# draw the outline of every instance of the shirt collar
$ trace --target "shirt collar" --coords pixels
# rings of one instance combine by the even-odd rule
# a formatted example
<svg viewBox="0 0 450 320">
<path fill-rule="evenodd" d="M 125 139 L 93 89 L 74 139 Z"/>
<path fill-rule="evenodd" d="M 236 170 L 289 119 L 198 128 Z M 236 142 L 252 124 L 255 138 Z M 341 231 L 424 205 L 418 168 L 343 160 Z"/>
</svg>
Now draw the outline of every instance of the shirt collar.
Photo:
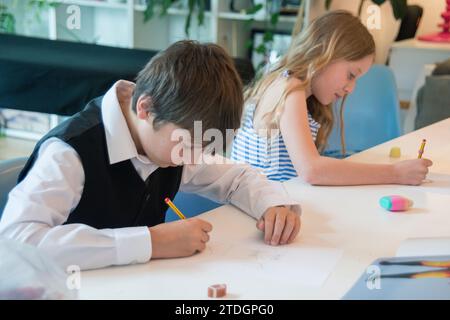
<svg viewBox="0 0 450 320">
<path fill-rule="evenodd" d="M 146 157 L 138 154 L 136 146 L 133 140 L 118 100 L 116 88 L 118 82 L 116 82 L 107 92 L 103 97 L 101 106 L 102 116 L 105 131 L 106 141 L 110 164 L 114 164 L 120 162 L 136 158 L 144 164 L 152 164 L 150 160 Z"/>
</svg>

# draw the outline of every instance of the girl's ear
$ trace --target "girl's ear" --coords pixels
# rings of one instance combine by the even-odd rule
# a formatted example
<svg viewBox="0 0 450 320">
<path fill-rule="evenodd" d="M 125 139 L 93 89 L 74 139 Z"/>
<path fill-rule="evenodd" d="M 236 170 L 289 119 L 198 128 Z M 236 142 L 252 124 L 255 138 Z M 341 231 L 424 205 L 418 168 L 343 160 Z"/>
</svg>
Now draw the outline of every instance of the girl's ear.
<svg viewBox="0 0 450 320">
<path fill-rule="evenodd" d="M 150 111 L 153 105 L 152 97 L 144 95 L 141 95 L 138 99 L 136 103 L 136 113 L 139 119 L 147 119 Z"/>
</svg>

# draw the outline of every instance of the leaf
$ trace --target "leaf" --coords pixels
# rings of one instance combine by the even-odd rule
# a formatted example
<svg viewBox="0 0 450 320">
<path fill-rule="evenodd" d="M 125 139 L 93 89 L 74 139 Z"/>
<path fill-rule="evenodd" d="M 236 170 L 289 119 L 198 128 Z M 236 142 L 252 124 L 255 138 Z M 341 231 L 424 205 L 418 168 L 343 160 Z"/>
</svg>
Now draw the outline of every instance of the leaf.
<svg viewBox="0 0 450 320">
<path fill-rule="evenodd" d="M 146 22 L 151 19 L 153 18 L 154 14 L 154 9 L 155 1 L 153 0 L 148 0 L 146 8 L 144 11 L 144 22 Z"/>
<path fill-rule="evenodd" d="M 247 10 L 247 14 L 254 14 L 256 13 L 263 8 L 263 5 L 261 4 L 257 4 Z"/>
<path fill-rule="evenodd" d="M 191 23 L 192 15 L 196 1 L 194 0 L 188 0 L 188 13 L 185 24 L 185 32 L 186 36 L 189 36 L 189 31 Z"/>
<path fill-rule="evenodd" d="M 279 12 L 275 12 L 277 13 L 272 13 L 271 16 L 270 22 L 272 26 L 276 26 L 279 20 L 280 14 Z"/>
<path fill-rule="evenodd" d="M 393 10 L 394 15 L 397 20 L 404 18 L 407 12 L 407 0 L 390 0 Z"/>
<path fill-rule="evenodd" d="M 5 12 L 1 12 L 2 10 L 0 9 L 0 32 L 11 33 L 15 33 L 15 17 L 10 13 L 5 10 Z"/>
<path fill-rule="evenodd" d="M 255 20 L 253 17 L 251 18 L 250 18 L 247 20 L 245 20 L 245 27 L 247 27 L 247 28 L 251 26 Z"/>
<path fill-rule="evenodd" d="M 265 44 L 263 43 L 261 44 L 257 47 L 255 48 L 255 52 L 259 53 L 264 55 L 265 54 L 267 49 L 266 48 Z"/>
<path fill-rule="evenodd" d="M 205 13 L 205 0 L 199 0 L 197 1 L 198 9 L 198 17 L 197 15 L 198 21 L 198 26 L 204 25 Z"/>
<path fill-rule="evenodd" d="M 163 0 L 161 4 L 161 8 L 162 8 L 160 15 L 160 17 L 162 17 L 166 15 L 167 15 L 168 10 L 174 1 L 168 0 Z"/>
<path fill-rule="evenodd" d="M 274 33 L 270 30 L 266 30 L 263 36 L 263 42 L 267 43 L 268 42 L 272 42 L 274 39 Z"/>
</svg>

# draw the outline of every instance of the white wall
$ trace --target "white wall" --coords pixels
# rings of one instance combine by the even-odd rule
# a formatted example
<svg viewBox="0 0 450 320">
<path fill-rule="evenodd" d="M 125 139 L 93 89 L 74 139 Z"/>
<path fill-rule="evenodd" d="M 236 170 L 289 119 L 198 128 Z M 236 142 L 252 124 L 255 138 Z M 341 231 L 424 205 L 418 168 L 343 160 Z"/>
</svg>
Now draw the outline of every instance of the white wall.
<svg viewBox="0 0 450 320">
<path fill-rule="evenodd" d="M 373 36 L 377 45 L 376 60 L 377 63 L 385 63 L 389 53 L 389 49 L 392 43 L 395 39 L 399 30 L 400 22 L 395 20 L 390 2 L 386 1 L 381 7 L 381 30 L 370 30 Z M 424 13 L 417 35 L 420 35 L 435 32 L 438 30 L 437 24 L 442 21 L 439 15 L 445 10 L 445 0 L 408 0 L 408 5 L 421 5 L 424 9 Z M 333 0 L 331 10 L 342 9 L 348 10 L 356 14 L 359 6 L 360 0 Z M 325 0 L 312 0 L 311 18 L 316 17 L 325 12 Z M 366 0 L 361 18 L 364 24 L 367 16 L 366 9 L 369 5 L 373 4 L 372 1 Z"/>
<path fill-rule="evenodd" d="M 424 14 L 420 25 L 418 31 L 417 35 L 421 35 L 436 32 L 438 29 L 437 24 L 443 22 L 441 15 L 444 10 L 446 9 L 445 0 L 408 0 L 408 5 L 417 5 L 421 6 L 424 10 Z"/>
</svg>

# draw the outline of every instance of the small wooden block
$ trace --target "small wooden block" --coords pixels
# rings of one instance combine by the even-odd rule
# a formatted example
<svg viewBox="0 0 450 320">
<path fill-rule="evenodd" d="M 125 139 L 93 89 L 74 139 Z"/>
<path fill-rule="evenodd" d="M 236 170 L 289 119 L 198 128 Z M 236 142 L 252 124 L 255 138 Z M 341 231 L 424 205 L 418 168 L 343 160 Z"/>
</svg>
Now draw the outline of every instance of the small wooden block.
<svg viewBox="0 0 450 320">
<path fill-rule="evenodd" d="M 227 288 L 226 284 L 216 284 L 208 287 L 208 297 L 213 298 L 219 298 L 224 297 L 227 293 Z"/>
</svg>

